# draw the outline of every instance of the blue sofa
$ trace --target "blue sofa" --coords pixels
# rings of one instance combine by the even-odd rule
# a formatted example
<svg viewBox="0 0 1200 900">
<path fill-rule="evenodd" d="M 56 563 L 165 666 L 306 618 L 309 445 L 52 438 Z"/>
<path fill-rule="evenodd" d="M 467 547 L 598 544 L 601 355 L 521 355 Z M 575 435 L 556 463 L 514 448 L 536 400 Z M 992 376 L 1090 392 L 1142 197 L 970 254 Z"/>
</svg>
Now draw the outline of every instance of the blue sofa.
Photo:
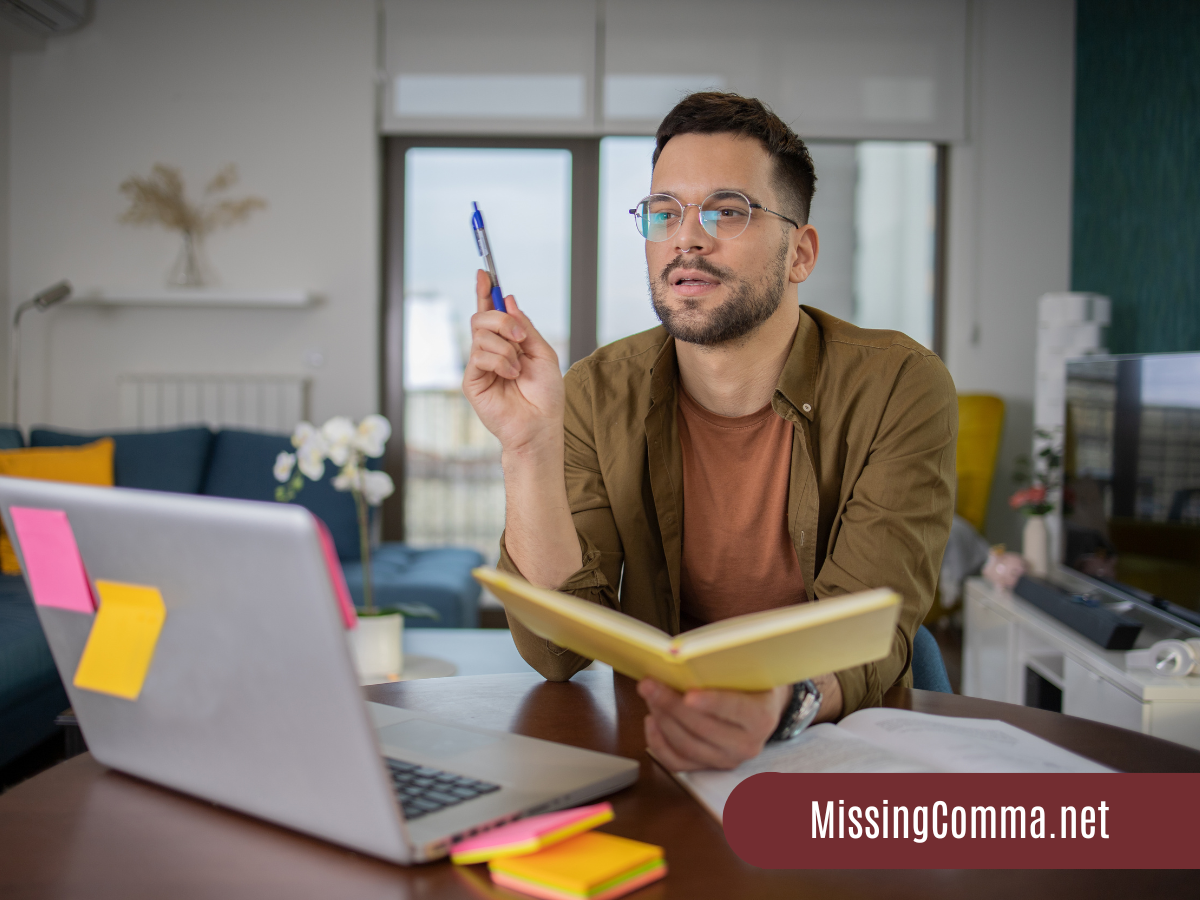
<svg viewBox="0 0 1200 900">
<path fill-rule="evenodd" d="M 227 429 L 215 433 L 204 426 L 163 431 L 85 434 L 34 428 L 30 434 L 30 446 L 62 446 L 83 444 L 109 435 L 115 439 L 114 479 L 117 486 L 274 502 L 276 483 L 271 470 L 278 452 L 291 449 L 289 436 Z M 22 576 L 0 576 L 0 766 L 52 735 L 55 716 L 69 705 Z M 411 618 L 408 627 L 478 627 L 480 587 L 469 572 L 484 561 L 477 551 L 455 547 L 419 549 L 396 543 L 384 543 L 372 553 L 372 580 L 377 605 L 382 608 L 422 602 L 437 611 L 438 619 Z M 363 583 L 357 522 L 352 497 L 333 488 L 334 467 L 328 466 L 323 481 L 306 483 L 294 500 L 322 519 L 331 531 L 355 602 L 361 604 Z M 22 435 L 17 429 L 0 427 L 0 450 L 24 447 Z"/>
</svg>

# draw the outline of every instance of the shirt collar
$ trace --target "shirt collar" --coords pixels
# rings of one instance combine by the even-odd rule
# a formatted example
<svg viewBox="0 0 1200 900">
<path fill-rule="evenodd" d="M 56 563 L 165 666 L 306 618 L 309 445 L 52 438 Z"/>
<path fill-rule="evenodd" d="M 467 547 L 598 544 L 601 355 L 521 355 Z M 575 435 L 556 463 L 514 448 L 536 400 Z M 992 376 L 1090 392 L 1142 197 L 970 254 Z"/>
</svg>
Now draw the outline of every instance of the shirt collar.
<svg viewBox="0 0 1200 900">
<path fill-rule="evenodd" d="M 792 347 L 777 383 L 776 390 L 798 413 L 811 421 L 815 416 L 817 374 L 821 345 L 819 327 L 805 307 L 801 305 L 798 324 Z"/>
<path fill-rule="evenodd" d="M 805 308 L 801 305 L 798 324 L 792 346 L 775 389 L 798 413 L 811 421 L 815 414 L 815 393 L 821 344 L 819 326 Z M 674 392 L 678 365 L 674 338 L 667 335 L 651 369 L 650 399 L 651 406 Z"/>
</svg>

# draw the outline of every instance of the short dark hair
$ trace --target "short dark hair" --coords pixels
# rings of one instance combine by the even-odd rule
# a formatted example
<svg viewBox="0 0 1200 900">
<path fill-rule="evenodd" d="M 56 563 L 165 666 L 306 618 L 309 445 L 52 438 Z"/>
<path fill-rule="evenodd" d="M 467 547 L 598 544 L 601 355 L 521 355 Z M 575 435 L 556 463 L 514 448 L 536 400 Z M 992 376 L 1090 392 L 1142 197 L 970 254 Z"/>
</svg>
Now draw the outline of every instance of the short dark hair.
<svg viewBox="0 0 1200 900">
<path fill-rule="evenodd" d="M 652 159 L 652 166 L 656 164 L 663 149 L 673 136 L 690 133 L 705 134 L 729 133 L 758 139 L 775 163 L 774 181 L 787 213 L 802 223 L 807 223 L 816 180 L 812 159 L 804 141 L 768 107 L 760 101 L 733 93 L 710 91 L 692 93 L 681 100 L 664 118 L 656 133 L 656 146 Z"/>
</svg>

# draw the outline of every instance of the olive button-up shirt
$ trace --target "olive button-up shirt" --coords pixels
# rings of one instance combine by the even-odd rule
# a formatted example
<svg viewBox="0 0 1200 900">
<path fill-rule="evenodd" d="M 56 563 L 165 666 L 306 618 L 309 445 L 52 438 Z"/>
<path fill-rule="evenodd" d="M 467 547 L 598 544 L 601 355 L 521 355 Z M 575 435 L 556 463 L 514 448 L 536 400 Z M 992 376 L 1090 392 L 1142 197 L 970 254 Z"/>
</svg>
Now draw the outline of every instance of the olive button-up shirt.
<svg viewBox="0 0 1200 900">
<path fill-rule="evenodd" d="M 901 594 L 902 604 L 890 653 L 881 660 L 836 673 L 843 696 L 843 714 L 881 703 L 883 693 L 895 684 L 911 686 L 912 637 L 931 605 L 954 508 L 957 402 L 952 380 L 938 356 L 898 332 L 862 329 L 815 309 L 802 306 L 797 332 L 771 401 L 776 413 L 794 424 L 788 496 L 788 526 L 811 601 L 886 586 Z M 683 516 L 683 463 L 676 416 L 678 372 L 674 340 L 661 327 L 612 343 L 572 366 L 565 377 L 565 481 L 584 562 L 558 589 L 624 612 L 674 635 L 680 630 L 680 580 Z M 538 637 L 510 617 L 514 641 L 526 661 L 549 680 L 567 680 L 591 661 Z M 500 569 L 519 574 L 501 539 Z"/>
</svg>

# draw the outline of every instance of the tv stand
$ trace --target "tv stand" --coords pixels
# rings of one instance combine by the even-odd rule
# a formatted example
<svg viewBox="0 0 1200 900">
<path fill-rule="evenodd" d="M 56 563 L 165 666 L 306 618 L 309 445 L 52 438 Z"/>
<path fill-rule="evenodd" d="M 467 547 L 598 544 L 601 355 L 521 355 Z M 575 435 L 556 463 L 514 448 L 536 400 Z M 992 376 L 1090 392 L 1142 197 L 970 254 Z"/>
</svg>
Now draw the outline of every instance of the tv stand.
<svg viewBox="0 0 1200 900">
<path fill-rule="evenodd" d="M 1200 750 L 1200 676 L 1171 678 L 1125 668 L 1125 651 L 1107 651 L 1011 592 L 998 589 L 981 577 L 967 580 L 964 601 L 963 695 L 1050 709 L 1159 737 Z M 1149 646 L 1156 636 L 1149 632 L 1136 646 Z"/>
</svg>

